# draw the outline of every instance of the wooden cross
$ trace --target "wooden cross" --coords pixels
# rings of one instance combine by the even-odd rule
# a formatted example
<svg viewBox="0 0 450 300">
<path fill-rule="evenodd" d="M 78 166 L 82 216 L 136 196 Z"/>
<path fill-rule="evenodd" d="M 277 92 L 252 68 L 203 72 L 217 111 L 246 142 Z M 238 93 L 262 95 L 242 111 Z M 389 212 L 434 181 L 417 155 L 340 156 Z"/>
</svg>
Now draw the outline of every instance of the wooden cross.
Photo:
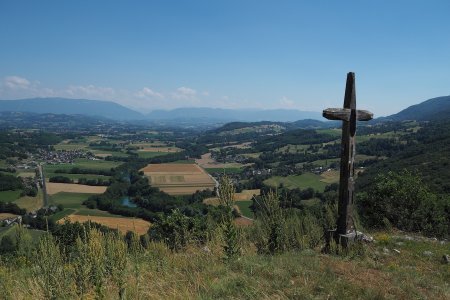
<svg viewBox="0 0 450 300">
<path fill-rule="evenodd" d="M 351 227 L 349 223 L 353 222 L 352 213 L 352 207 L 354 199 L 354 170 L 355 148 L 356 121 L 369 121 L 374 117 L 371 112 L 363 110 L 356 110 L 355 75 L 352 71 L 347 76 L 344 104 L 344 108 L 330 108 L 323 110 L 323 117 L 332 120 L 343 120 L 342 130 L 341 153 L 339 195 L 338 212 L 337 229 L 335 233 L 336 240 L 339 244 L 340 237 L 348 234 Z"/>
</svg>

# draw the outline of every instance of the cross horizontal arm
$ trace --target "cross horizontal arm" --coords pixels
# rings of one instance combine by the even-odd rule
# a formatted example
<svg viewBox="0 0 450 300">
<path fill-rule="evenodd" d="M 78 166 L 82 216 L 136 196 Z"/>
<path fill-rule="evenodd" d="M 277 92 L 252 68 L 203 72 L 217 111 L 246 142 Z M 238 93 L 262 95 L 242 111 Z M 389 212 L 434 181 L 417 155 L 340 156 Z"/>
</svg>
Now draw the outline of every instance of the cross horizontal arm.
<svg viewBox="0 0 450 300">
<path fill-rule="evenodd" d="M 330 108 L 323 110 L 323 117 L 324 117 L 330 120 L 335 120 L 350 121 L 351 113 L 351 109 L 345 108 Z M 372 119 L 374 114 L 370 112 L 365 110 L 357 110 L 356 113 L 356 120 L 359 121 L 368 121 Z"/>
</svg>

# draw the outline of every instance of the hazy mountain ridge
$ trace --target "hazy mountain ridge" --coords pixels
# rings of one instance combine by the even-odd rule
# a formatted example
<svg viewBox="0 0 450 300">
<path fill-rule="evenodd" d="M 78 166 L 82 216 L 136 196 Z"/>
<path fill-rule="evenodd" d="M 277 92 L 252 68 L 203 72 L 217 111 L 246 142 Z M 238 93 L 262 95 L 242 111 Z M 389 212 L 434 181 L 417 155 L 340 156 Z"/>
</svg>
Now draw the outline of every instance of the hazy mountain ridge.
<svg viewBox="0 0 450 300">
<path fill-rule="evenodd" d="M 410 106 L 407 108 L 395 114 L 385 117 L 376 119 L 379 121 L 400 121 L 409 120 L 426 121 L 442 119 L 446 119 L 450 118 L 450 96 L 444 96 L 440 97 L 432 98 L 418 104 Z"/>
<path fill-rule="evenodd" d="M 163 119 L 182 119 L 180 120 L 191 119 L 225 121 L 229 122 L 236 121 L 245 121 L 249 122 L 266 121 L 271 121 L 275 122 L 279 121 L 286 122 L 295 121 L 303 119 L 310 119 L 321 120 L 322 118 L 321 113 L 317 112 L 294 110 L 296 109 L 269 109 L 265 110 L 257 109 L 233 109 L 211 108 L 179 108 L 171 110 L 155 110 L 148 114 L 147 117 L 154 120 Z"/>
<path fill-rule="evenodd" d="M 0 111 L 21 112 L 26 112 L 42 114 L 48 113 L 72 115 L 83 115 L 95 117 L 101 117 L 116 120 L 138 120 L 146 118 L 143 115 L 137 112 L 114 102 L 96 100 L 80 99 L 54 98 L 33 98 L 31 99 L 9 100 L 0 100 Z"/>
<path fill-rule="evenodd" d="M 145 121 L 164 122 L 168 124 L 186 123 L 219 124 L 238 122 L 281 122 L 288 128 L 319 128 L 337 126 L 336 122 L 327 122 L 319 112 L 303 111 L 292 109 L 230 109 L 199 107 L 188 107 L 169 110 L 155 110 L 145 115 L 141 113 L 114 102 L 106 101 L 82 99 L 52 98 L 30 98 L 32 99 L 8 100 L 0 100 L 0 112 L 26 112 L 40 114 L 53 114 L 80 115 L 124 121 Z M 450 117 L 450 96 L 443 96 L 430 99 L 416 105 L 411 106 L 395 114 L 385 117 L 377 118 L 373 122 L 412 120 L 423 121 L 438 119 L 446 119 Z"/>
</svg>

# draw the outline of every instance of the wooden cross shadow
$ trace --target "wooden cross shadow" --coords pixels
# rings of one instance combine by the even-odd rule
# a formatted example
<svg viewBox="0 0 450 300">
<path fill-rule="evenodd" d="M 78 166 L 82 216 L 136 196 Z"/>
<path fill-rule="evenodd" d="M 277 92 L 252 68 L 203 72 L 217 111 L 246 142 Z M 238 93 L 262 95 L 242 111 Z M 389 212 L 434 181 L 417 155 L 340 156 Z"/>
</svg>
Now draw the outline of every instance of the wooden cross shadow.
<svg viewBox="0 0 450 300">
<path fill-rule="evenodd" d="M 356 109 L 355 74 L 351 71 L 347 76 L 344 104 L 344 108 L 330 108 L 323 110 L 323 117 L 332 120 L 343 120 L 342 131 L 341 150 L 339 194 L 338 211 L 337 230 L 332 232 L 336 241 L 346 247 L 347 241 L 346 237 L 354 230 L 354 220 L 352 216 L 354 197 L 354 171 L 355 149 L 356 121 L 368 121 L 373 118 L 373 114 L 369 111 Z"/>
</svg>

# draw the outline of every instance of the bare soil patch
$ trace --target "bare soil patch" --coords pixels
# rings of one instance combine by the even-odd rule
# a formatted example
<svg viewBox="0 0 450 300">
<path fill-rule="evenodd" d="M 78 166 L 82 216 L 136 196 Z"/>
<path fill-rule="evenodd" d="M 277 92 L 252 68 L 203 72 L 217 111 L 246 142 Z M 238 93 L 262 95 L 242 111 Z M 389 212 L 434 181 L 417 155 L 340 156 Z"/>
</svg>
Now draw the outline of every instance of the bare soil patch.
<svg viewBox="0 0 450 300">
<path fill-rule="evenodd" d="M 140 235 L 146 233 L 150 227 L 151 223 L 147 221 L 140 219 L 121 218 L 115 217 L 86 216 L 76 215 L 70 215 L 66 217 L 72 222 L 78 222 L 83 223 L 89 221 L 95 222 L 104 225 L 113 229 L 118 229 L 120 232 L 125 234 L 128 231 L 133 231 Z M 65 219 L 63 219 L 58 221 L 59 223 L 63 223 Z"/>
<path fill-rule="evenodd" d="M 52 195 L 53 195 L 60 192 L 75 193 L 84 193 L 97 194 L 101 194 L 105 192 L 107 188 L 106 186 L 92 186 L 76 184 L 56 183 L 49 182 L 45 184 L 47 189 L 47 194 Z"/>
</svg>

